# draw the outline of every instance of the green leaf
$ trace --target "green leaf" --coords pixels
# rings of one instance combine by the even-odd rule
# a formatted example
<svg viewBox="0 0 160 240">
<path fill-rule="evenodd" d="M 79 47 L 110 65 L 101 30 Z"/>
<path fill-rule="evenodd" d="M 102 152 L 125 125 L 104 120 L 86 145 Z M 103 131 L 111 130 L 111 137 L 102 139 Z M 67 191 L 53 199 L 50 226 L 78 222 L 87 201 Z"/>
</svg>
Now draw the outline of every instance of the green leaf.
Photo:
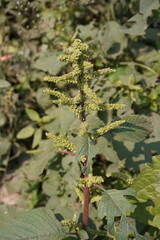
<svg viewBox="0 0 160 240">
<path fill-rule="evenodd" d="M 154 126 L 153 124 L 154 128 L 153 131 L 151 135 L 151 137 L 154 137 L 154 141 L 155 141 L 159 142 L 160 138 L 160 129 L 159 125 L 160 121 L 160 115 L 156 113 L 152 113 L 152 118 L 153 122 Z"/>
<path fill-rule="evenodd" d="M 138 142 L 142 141 L 152 132 L 153 128 L 151 121 L 146 118 L 146 117 L 134 115 L 130 115 L 132 116 L 125 116 L 120 119 L 122 119 L 127 121 L 123 124 L 119 126 L 119 128 L 112 130 L 112 133 L 115 134 L 115 138 L 116 140 L 125 141 Z"/>
<path fill-rule="evenodd" d="M 145 236 L 147 235 L 143 236 L 137 233 L 135 234 L 136 240 L 151 240 L 153 239 L 149 236 Z"/>
<path fill-rule="evenodd" d="M 119 55 L 122 54 L 124 48 L 126 48 L 127 44 L 127 40 L 125 36 L 122 32 L 119 31 L 120 26 L 118 23 L 118 22 L 113 21 L 109 21 L 105 24 L 104 29 L 103 29 L 98 32 L 98 34 L 97 38 L 101 45 L 101 48 L 104 54 L 113 58 L 115 58 Z"/>
<path fill-rule="evenodd" d="M 104 193 L 101 200 L 100 201 L 98 207 L 98 217 L 101 219 L 107 216 L 109 221 L 114 219 L 114 217 L 123 216 L 124 214 L 124 217 L 129 209 L 132 213 L 134 211 L 135 207 L 135 206 L 130 203 L 124 196 L 129 195 L 135 196 L 135 193 L 133 189 L 118 190 L 114 189 L 115 190 L 109 190 Z"/>
<path fill-rule="evenodd" d="M 32 126 L 29 126 L 25 127 L 19 131 L 17 135 L 17 139 L 24 139 L 28 138 L 32 136 L 35 130 Z"/>
<path fill-rule="evenodd" d="M 45 125 L 45 129 L 50 132 L 54 130 L 55 132 L 55 133 L 60 130 L 62 133 L 67 132 L 70 127 L 74 121 L 75 120 L 75 116 L 71 111 L 70 114 L 66 108 L 62 106 L 62 107 L 57 108 L 53 107 L 47 110 L 46 113 L 46 114 L 50 115 L 50 116 L 55 118 L 55 120 L 54 121 L 50 123 Z"/>
<path fill-rule="evenodd" d="M 124 197 L 128 195 L 131 196 L 135 196 L 135 192 L 133 189 L 129 188 L 128 189 L 122 190 L 115 190 L 117 189 L 107 191 L 102 195 L 102 199 L 100 201 L 98 205 L 98 217 L 101 219 L 105 217 L 107 217 L 107 229 L 109 233 L 116 237 L 117 240 L 128 240 L 128 234 L 133 232 L 136 237 L 136 239 L 147 239 L 144 235 L 144 238 L 140 238 L 141 236 L 137 232 L 133 219 L 132 219 L 126 216 L 130 213 L 134 211 L 136 207 L 128 201 L 128 200 Z M 114 218 L 116 217 L 120 217 L 120 227 L 121 231 L 115 231 L 115 227 Z M 136 236 L 140 236 L 139 238 Z"/>
<path fill-rule="evenodd" d="M 123 216 L 122 217 L 120 221 L 120 225 L 122 230 L 123 231 L 116 233 L 116 240 L 128 240 L 129 238 L 128 239 L 128 234 L 130 233 L 136 237 L 133 239 L 140 240 L 152 240 L 152 238 L 148 236 L 144 235 L 142 235 L 138 234 L 138 233 L 136 229 L 136 224 L 134 220 L 130 218 Z"/>
<path fill-rule="evenodd" d="M 98 33 L 98 27 L 97 29 L 94 25 L 94 22 L 93 21 L 88 24 L 86 25 L 78 25 L 76 30 L 79 32 L 79 36 L 83 39 L 91 38 L 92 39 L 96 38 L 96 36 Z"/>
<path fill-rule="evenodd" d="M 44 181 L 43 186 L 43 190 L 47 195 L 52 196 L 62 184 L 61 182 L 62 180 L 58 172 L 53 170 L 48 170 L 47 173 L 47 179 Z"/>
<path fill-rule="evenodd" d="M 128 20 L 128 23 L 133 23 L 133 25 L 129 28 L 128 28 L 124 25 L 121 29 L 122 32 L 132 35 L 144 35 L 145 30 L 147 27 L 148 26 L 147 21 L 148 15 L 149 17 L 152 13 L 152 10 L 157 9 L 158 9 L 160 5 L 159 0 L 141 0 L 140 2 L 140 6 L 139 13 L 132 17 Z"/>
<path fill-rule="evenodd" d="M 86 231 L 82 230 L 78 230 L 77 233 L 77 235 L 81 238 L 79 239 L 84 240 L 89 239 L 89 237 Z"/>
<path fill-rule="evenodd" d="M 47 115 L 41 118 L 42 123 L 45 123 L 43 124 L 48 123 L 52 120 L 53 120 L 54 117 L 49 115 Z"/>
<path fill-rule="evenodd" d="M 148 219 L 143 220 L 154 227 L 160 228 L 160 200 L 159 202 L 160 196 L 160 156 L 156 156 L 154 157 L 153 158 L 153 163 L 151 164 L 145 165 L 147 166 L 143 169 L 141 171 L 137 178 L 133 181 L 133 183 L 132 187 L 137 191 L 138 195 L 138 200 L 143 203 L 145 204 L 140 207 L 145 209 L 149 212 L 148 217 Z M 151 219 L 150 215 L 151 213 L 152 217 Z M 146 205 L 147 202 L 147 207 Z"/>
<path fill-rule="evenodd" d="M 105 192 L 102 196 L 102 198 L 99 203 L 98 206 L 98 216 L 101 220 L 102 219 L 105 217 L 107 217 L 107 227 L 108 231 L 112 234 L 114 234 L 114 218 L 117 217 L 121 217 L 121 221 L 123 216 L 123 218 L 126 218 L 127 211 L 133 212 L 135 208 L 135 206 L 130 203 L 124 196 L 129 195 L 135 195 L 133 189 L 119 190 L 113 189 L 115 190 L 109 190 Z"/>
<path fill-rule="evenodd" d="M 41 142 L 38 149 L 37 150 L 38 153 L 35 154 L 33 158 L 32 156 L 32 161 L 29 161 L 28 164 L 25 165 L 22 170 L 29 179 L 37 179 L 37 178 L 44 170 L 47 164 L 50 160 L 54 158 L 55 154 L 56 154 L 53 148 L 53 144 L 51 140 L 43 140 L 45 141 L 41 141 Z M 32 155 L 32 151 L 31 149 L 31 153 Z"/>
<path fill-rule="evenodd" d="M 64 239 L 65 235 L 65 233 L 61 225 L 57 220 L 51 210 L 50 210 L 46 208 L 38 208 L 40 209 L 35 209 L 17 217 L 4 227 L 0 229 L 0 240 L 35 240 L 54 240 L 59 240 Z"/>
<path fill-rule="evenodd" d="M 103 137 L 99 137 L 97 141 L 96 147 L 98 151 L 99 154 L 103 154 L 106 157 L 107 161 L 108 161 L 118 164 L 118 163 L 122 161 L 120 161 L 116 151 L 115 151 L 111 145 L 111 143 L 107 141 L 107 139 Z"/>
<path fill-rule="evenodd" d="M 1 112 L 0 113 L 0 127 L 4 126 L 6 122 L 6 118 L 4 114 Z"/>
<path fill-rule="evenodd" d="M 0 157 L 7 153 L 9 150 L 11 146 L 11 144 L 8 140 L 4 139 L 0 141 Z"/>
<path fill-rule="evenodd" d="M 42 131 L 39 127 L 39 129 L 36 129 L 34 133 L 32 145 L 32 148 L 35 148 L 40 142 L 42 138 Z"/>
<path fill-rule="evenodd" d="M 157 9 L 160 7 L 160 3 L 159 0 L 141 0 L 140 3 L 140 13 L 145 15 L 147 17 L 152 14 L 152 10 Z"/>
<path fill-rule="evenodd" d="M 20 212 L 21 214 L 23 210 L 24 211 L 23 209 L 14 207 L 15 206 L 0 205 L 0 227 L 4 226 L 5 225 L 20 214 Z"/>
<path fill-rule="evenodd" d="M 87 159 L 88 163 L 87 161 L 87 167 L 84 169 L 83 169 L 85 173 L 89 173 L 90 171 L 90 167 L 92 164 L 92 160 L 94 156 L 95 158 L 96 154 L 98 154 L 95 144 L 93 140 L 90 136 L 91 135 L 86 134 L 82 137 L 78 137 L 77 140 L 76 148 L 77 148 L 76 158 L 80 161 L 81 157 L 84 155 L 86 155 L 88 160 Z"/>
<path fill-rule="evenodd" d="M 37 102 L 42 109 L 47 110 L 45 109 L 52 105 L 52 103 L 49 95 L 43 93 L 44 88 L 40 88 L 37 90 L 36 97 Z"/>
<path fill-rule="evenodd" d="M 51 74 L 56 75 L 58 74 L 62 67 L 66 65 L 66 63 L 58 61 L 57 59 L 58 55 L 56 52 L 54 52 L 52 53 L 47 51 L 35 62 L 34 67 L 34 68 L 47 72 Z"/>
<path fill-rule="evenodd" d="M 27 108 L 25 110 L 28 116 L 31 120 L 36 121 L 40 119 L 40 117 L 39 112 L 38 114 L 35 110 Z"/>
<path fill-rule="evenodd" d="M 0 80 L 0 89 L 5 88 L 7 88 L 11 86 L 11 85 L 8 81 L 4 80 Z"/>
<path fill-rule="evenodd" d="M 113 146 L 115 151 L 117 152 L 118 156 L 121 161 L 125 162 L 125 166 L 130 169 L 134 169 L 135 171 L 139 171 L 140 166 L 148 162 L 151 162 L 152 156 L 152 151 L 159 151 L 160 154 L 160 151 L 158 147 L 158 143 L 153 144 L 153 141 L 152 143 L 148 142 L 150 141 L 150 139 L 146 139 L 146 140 L 142 142 L 136 143 L 129 141 L 122 142 L 118 141 L 112 141 Z"/>
<path fill-rule="evenodd" d="M 128 23 L 132 23 L 132 27 L 129 28 L 124 25 L 121 29 L 122 32 L 127 34 L 134 35 L 144 35 L 145 31 L 146 27 L 147 29 L 147 25 L 146 18 L 144 17 L 145 16 L 139 13 L 138 12 L 135 16 L 131 17 L 128 21 Z"/>
</svg>

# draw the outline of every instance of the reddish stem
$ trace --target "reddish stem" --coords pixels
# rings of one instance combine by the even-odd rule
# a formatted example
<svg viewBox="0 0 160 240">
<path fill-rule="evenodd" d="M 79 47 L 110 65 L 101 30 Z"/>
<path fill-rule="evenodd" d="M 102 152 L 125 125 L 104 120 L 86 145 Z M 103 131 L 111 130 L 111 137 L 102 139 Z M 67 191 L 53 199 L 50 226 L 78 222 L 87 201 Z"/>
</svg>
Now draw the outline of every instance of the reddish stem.
<svg viewBox="0 0 160 240">
<path fill-rule="evenodd" d="M 87 230 L 88 224 L 89 208 L 89 203 L 90 191 L 89 193 L 90 188 L 89 188 L 86 183 L 84 189 L 84 200 L 83 217 L 83 221 L 82 226 L 84 230 Z M 86 121 L 86 117 L 84 107 L 84 101 L 83 96 L 85 95 L 83 90 L 80 90 L 80 93 L 82 97 L 81 106 L 82 107 L 81 118 L 82 122 L 85 122 Z M 86 156 L 86 161 L 83 163 L 83 167 L 86 168 L 88 163 L 88 156 Z M 87 178 L 88 178 L 88 174 L 86 174 L 82 177 Z"/>
<path fill-rule="evenodd" d="M 85 186 L 84 191 L 84 201 L 83 216 L 83 229 L 86 230 L 87 230 L 88 222 L 89 208 L 89 194 L 90 196 L 89 191 L 89 187 Z"/>
<path fill-rule="evenodd" d="M 105 193 L 106 191 L 106 189 L 99 185 L 95 183 L 93 185 L 98 188 L 104 191 Z"/>
<path fill-rule="evenodd" d="M 64 153 L 69 154 L 75 156 L 77 155 L 75 153 L 63 150 L 57 150 L 54 152 Z"/>
<path fill-rule="evenodd" d="M 89 203 L 90 191 L 89 193 L 90 188 L 86 185 L 88 184 L 85 184 L 84 191 L 84 201 L 83 216 L 83 229 L 86 230 L 87 230 L 88 224 L 89 207 Z M 86 155 L 86 163 L 85 161 L 83 165 L 86 169 L 87 165 L 88 155 L 87 157 Z M 84 178 L 88 178 L 88 174 L 86 174 L 85 173 Z"/>
</svg>

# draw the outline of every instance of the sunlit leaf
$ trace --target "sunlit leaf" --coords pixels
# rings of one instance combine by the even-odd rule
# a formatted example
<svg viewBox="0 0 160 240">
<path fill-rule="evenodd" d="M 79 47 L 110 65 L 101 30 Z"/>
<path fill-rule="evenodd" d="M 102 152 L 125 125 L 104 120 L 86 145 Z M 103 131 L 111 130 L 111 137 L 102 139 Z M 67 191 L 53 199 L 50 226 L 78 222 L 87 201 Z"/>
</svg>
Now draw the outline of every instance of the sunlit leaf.
<svg viewBox="0 0 160 240">
<path fill-rule="evenodd" d="M 152 131 L 153 130 L 153 126 L 150 120 L 143 116 L 133 115 L 129 116 L 125 116 L 120 119 L 122 119 L 126 121 L 125 123 L 118 127 L 120 128 L 116 129 L 115 128 L 112 132 L 114 135 L 115 133 L 115 139 L 122 141 L 126 141 L 137 142 L 143 141 Z"/>
<path fill-rule="evenodd" d="M 32 148 L 35 148 L 40 142 L 42 138 L 42 131 L 39 127 L 39 129 L 36 129 L 34 133 L 32 145 Z"/>
<path fill-rule="evenodd" d="M 29 126 L 25 127 L 19 131 L 17 135 L 17 139 L 24 139 L 28 138 L 32 136 L 35 130 L 32 126 Z"/>
<path fill-rule="evenodd" d="M 159 179 L 160 173 L 160 156 L 157 156 L 153 157 L 153 163 L 148 165 L 143 169 L 141 171 L 137 178 L 135 178 L 132 187 L 137 191 L 138 195 L 138 200 L 143 203 L 145 204 L 140 206 L 142 210 L 145 211 L 149 212 L 148 217 L 148 219 L 144 219 L 144 221 L 151 225 L 155 227 L 160 228 L 160 200 L 159 202 L 160 196 L 160 177 Z M 137 218 L 138 216 L 140 214 L 137 214 Z M 142 218 L 140 218 L 141 220 L 142 222 Z"/>
<path fill-rule="evenodd" d="M 35 110 L 27 108 L 25 110 L 28 116 L 31 120 L 35 121 L 39 120 L 40 117 L 39 112 L 38 114 Z"/>
<path fill-rule="evenodd" d="M 151 15 L 152 11 L 152 10 L 157 9 L 160 7 L 160 3 L 159 0 L 140 0 L 140 13 L 145 15 L 146 17 L 150 15 Z"/>
<path fill-rule="evenodd" d="M 144 35 L 145 31 L 145 30 L 147 27 L 147 25 L 146 20 L 142 14 L 138 13 L 127 21 L 129 22 L 127 23 L 132 23 L 132 26 L 129 28 L 128 28 L 125 26 L 124 25 L 121 29 L 122 32 L 132 35 Z"/>
<path fill-rule="evenodd" d="M 34 65 L 34 68 L 44 71 L 48 73 L 56 75 L 57 74 L 58 74 L 62 67 L 66 65 L 67 64 L 63 62 L 63 63 L 57 60 L 57 56 L 58 56 L 56 52 L 46 52 L 38 59 L 37 60 Z"/>
<path fill-rule="evenodd" d="M 114 58 L 121 54 L 122 53 L 124 48 L 127 46 L 127 40 L 125 36 L 119 29 L 120 29 L 120 25 L 115 21 L 108 21 L 104 26 L 104 28 L 98 32 L 98 34 L 97 38 L 101 45 L 101 48 L 104 54 L 108 56 L 109 55 L 113 57 Z"/>
<path fill-rule="evenodd" d="M 7 88 L 11 86 L 9 82 L 5 80 L 0 80 L 0 89 L 3 88 Z"/>
<path fill-rule="evenodd" d="M 0 141 L 0 156 L 1 156 L 7 153 L 9 150 L 11 146 L 11 142 L 10 142 L 6 139 L 4 139 Z"/>
<path fill-rule="evenodd" d="M 105 217 L 107 217 L 107 229 L 109 233 L 115 236 L 117 240 L 128 240 L 128 234 L 133 232 L 135 236 L 138 235 L 134 222 L 129 218 L 127 217 L 127 213 L 133 212 L 135 210 L 136 206 L 135 206 L 129 202 L 126 198 L 127 195 L 134 196 L 135 196 L 135 193 L 133 189 L 119 190 L 114 190 L 108 190 L 102 195 L 102 199 L 100 201 L 98 205 L 98 217 L 101 219 Z M 115 217 L 120 217 L 120 222 L 121 230 L 119 231 L 115 231 Z M 147 239 L 145 237 L 141 239 Z M 139 239 L 141 238 L 137 238 L 135 239 Z"/>
</svg>

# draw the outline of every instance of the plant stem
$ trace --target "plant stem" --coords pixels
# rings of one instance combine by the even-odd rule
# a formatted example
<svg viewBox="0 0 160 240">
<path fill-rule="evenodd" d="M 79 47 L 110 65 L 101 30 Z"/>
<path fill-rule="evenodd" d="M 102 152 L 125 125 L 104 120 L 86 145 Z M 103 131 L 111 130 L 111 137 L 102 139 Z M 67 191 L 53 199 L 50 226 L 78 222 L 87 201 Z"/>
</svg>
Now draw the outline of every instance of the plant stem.
<svg viewBox="0 0 160 240">
<path fill-rule="evenodd" d="M 105 192 L 106 192 L 106 189 L 99 185 L 95 183 L 93 185 L 98 188 Z"/>
<path fill-rule="evenodd" d="M 57 150 L 54 152 L 62 153 L 71 154 L 69 155 L 76 156 L 76 154 L 72 152 L 63 150 Z"/>
<path fill-rule="evenodd" d="M 136 66 L 142 67 L 142 68 L 146 69 L 151 72 L 155 75 L 157 76 L 158 74 L 156 71 L 149 67 L 143 64 L 135 62 L 121 62 L 120 64 L 122 65 L 126 65 L 130 63 L 132 63 Z"/>
<path fill-rule="evenodd" d="M 84 191 L 84 202 L 83 215 L 83 219 L 82 226 L 84 230 L 87 230 L 88 224 L 89 207 L 89 203 L 90 191 L 89 193 L 90 188 L 85 184 Z M 82 90 L 80 90 L 80 94 L 82 95 L 82 100 L 81 104 L 82 108 L 81 117 L 82 122 L 85 122 L 86 120 L 85 110 L 83 109 L 84 107 L 84 101 L 83 97 L 84 95 L 84 91 Z M 86 160 L 83 165 L 85 167 L 87 166 L 88 158 L 88 156 L 86 156 Z M 84 174 L 83 176 L 84 178 L 88 178 L 88 174 Z"/>
<path fill-rule="evenodd" d="M 83 101 L 82 99 L 81 105 L 82 109 L 81 116 L 82 122 L 85 122 L 86 121 L 85 110 L 83 110 L 84 106 L 84 99 Z M 84 91 L 82 90 L 80 90 L 80 93 L 81 95 L 83 100 L 84 93 Z"/>
<path fill-rule="evenodd" d="M 84 201 L 83 216 L 83 229 L 86 230 L 87 230 L 88 224 L 89 207 L 89 188 L 90 187 L 86 186 L 84 188 Z M 84 175 L 84 178 L 87 178 L 88 176 L 89 175 Z"/>
</svg>

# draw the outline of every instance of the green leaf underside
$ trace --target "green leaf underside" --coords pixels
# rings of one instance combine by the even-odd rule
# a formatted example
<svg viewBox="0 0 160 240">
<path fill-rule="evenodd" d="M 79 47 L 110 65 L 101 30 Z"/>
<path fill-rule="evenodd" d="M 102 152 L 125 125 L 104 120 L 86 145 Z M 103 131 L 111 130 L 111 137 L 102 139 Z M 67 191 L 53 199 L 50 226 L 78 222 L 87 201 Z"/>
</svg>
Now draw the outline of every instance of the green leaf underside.
<svg viewBox="0 0 160 240">
<path fill-rule="evenodd" d="M 128 201 L 124 196 L 129 195 L 134 196 L 135 194 L 134 190 L 129 188 L 130 189 L 122 190 L 111 190 L 107 191 L 103 194 L 102 198 L 99 203 L 98 208 L 98 217 L 101 219 L 105 217 L 107 217 L 107 229 L 109 233 L 115 236 L 117 240 L 127 240 L 128 238 L 128 234 L 131 233 L 137 234 L 136 229 L 130 218 L 127 217 L 127 212 L 132 212 L 135 210 L 135 206 Z M 121 217 L 120 222 L 120 231 L 115 231 L 114 220 L 115 217 Z M 141 238 L 137 238 L 135 239 L 139 239 Z M 148 238 L 143 238 L 146 239 Z"/>
<path fill-rule="evenodd" d="M 138 142 L 142 141 L 152 132 L 153 128 L 152 124 L 146 117 L 140 116 L 133 115 L 129 116 L 126 116 L 121 118 L 122 120 L 126 120 L 126 122 L 118 128 L 113 130 L 112 133 L 115 134 L 115 138 L 116 140 L 125 141 Z"/>
<path fill-rule="evenodd" d="M 155 227 L 160 228 L 160 200 L 159 202 L 160 196 L 160 178 L 159 180 L 160 172 L 160 156 L 155 156 L 157 157 L 153 157 L 153 163 L 148 165 L 143 169 L 141 171 L 137 178 L 134 181 L 132 187 L 137 191 L 138 195 L 138 200 L 142 203 L 139 210 L 143 212 L 143 210 L 148 218 L 149 219 L 144 219 L 144 222 Z M 142 221 L 143 220 L 140 215 L 140 221 Z M 152 214 L 152 218 L 150 217 Z"/>
<path fill-rule="evenodd" d="M 0 240 L 51 240 L 60 240 L 64 238 L 66 234 L 61 225 L 57 220 L 51 210 L 46 208 L 38 208 L 40 209 L 35 209 L 17 217 L 4 227 L 0 229 Z"/>
<path fill-rule="evenodd" d="M 29 126 L 25 127 L 19 131 L 17 135 L 17 139 L 24 139 L 28 138 L 32 136 L 35 130 L 32 126 Z"/>
<path fill-rule="evenodd" d="M 31 120 L 36 121 L 40 119 L 40 117 L 39 112 L 38 114 L 35 110 L 27 108 L 25 110 L 28 116 Z"/>
<path fill-rule="evenodd" d="M 4 139 L 6 140 L 0 141 L 0 157 L 5 154 L 7 154 L 7 153 L 9 150 L 11 146 L 11 144 L 8 140 Z"/>
<path fill-rule="evenodd" d="M 24 209 L 13 207 L 15 206 L 1 204 L 0 207 L 0 228 L 4 226 L 9 222 L 20 214 L 24 211 Z"/>
<path fill-rule="evenodd" d="M 80 161 L 81 156 L 86 155 L 88 157 L 88 161 L 87 164 L 88 162 L 86 169 L 84 169 L 85 174 L 90 172 L 90 166 L 92 165 L 92 161 L 93 157 L 95 157 L 97 153 L 98 153 L 96 148 L 94 144 L 94 142 L 89 135 L 86 134 L 86 135 L 82 137 L 78 137 L 77 139 L 77 143 L 78 141 L 76 148 L 77 146 L 77 150 L 78 149 L 76 154 L 76 158 Z"/>
<path fill-rule="evenodd" d="M 135 206 L 130 203 L 124 196 L 127 195 L 135 195 L 134 190 L 132 189 L 127 189 L 125 190 L 109 190 L 103 194 L 101 201 L 99 202 L 98 209 L 98 215 L 101 219 L 106 216 L 111 217 L 116 217 L 124 215 L 126 215 L 126 211 L 129 210 L 132 212 L 134 211 L 135 207 Z"/>
<path fill-rule="evenodd" d="M 42 131 L 39 127 L 39 129 L 36 129 L 34 135 L 32 144 L 32 148 L 34 148 L 39 144 L 41 139 L 42 139 Z"/>
</svg>

